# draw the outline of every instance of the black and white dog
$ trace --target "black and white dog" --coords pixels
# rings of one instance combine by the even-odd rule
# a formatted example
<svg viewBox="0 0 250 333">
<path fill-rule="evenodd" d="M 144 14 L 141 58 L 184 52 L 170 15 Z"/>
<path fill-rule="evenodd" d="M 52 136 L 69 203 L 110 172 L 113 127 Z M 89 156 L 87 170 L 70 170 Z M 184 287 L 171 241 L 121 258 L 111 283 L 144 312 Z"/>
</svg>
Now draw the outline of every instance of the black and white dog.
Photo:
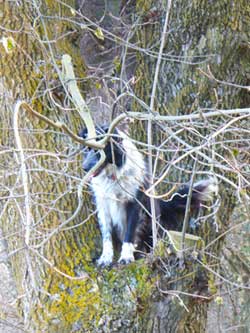
<svg viewBox="0 0 250 333">
<path fill-rule="evenodd" d="M 116 130 L 104 149 L 106 157 L 105 161 L 97 171 L 92 175 L 91 182 L 91 186 L 95 199 L 98 215 L 98 220 L 102 234 L 103 246 L 102 254 L 98 260 L 98 265 L 105 266 L 112 264 L 114 254 L 112 236 L 115 234 L 122 244 L 119 263 L 128 263 L 134 260 L 134 256 L 135 250 L 146 251 L 152 246 L 152 237 L 149 199 L 144 192 L 147 187 L 147 166 L 144 158 L 126 134 Z M 170 201 L 156 200 L 156 210 L 161 231 L 165 228 L 169 230 L 181 230 L 181 226 L 184 216 L 189 186 L 186 185 L 173 195 Z M 190 208 L 193 213 L 197 212 L 202 201 L 209 200 L 213 192 L 217 191 L 217 186 L 213 180 L 207 179 L 194 184 L 192 194 L 191 204 Z M 94 167 L 100 158 L 100 153 L 92 149 L 86 148 L 83 151 L 83 170 L 88 171 Z M 104 127 L 96 129 L 97 135 L 102 136 L 106 135 L 108 129 Z M 81 134 L 82 138 L 87 138 L 87 131 L 85 129 Z"/>
</svg>

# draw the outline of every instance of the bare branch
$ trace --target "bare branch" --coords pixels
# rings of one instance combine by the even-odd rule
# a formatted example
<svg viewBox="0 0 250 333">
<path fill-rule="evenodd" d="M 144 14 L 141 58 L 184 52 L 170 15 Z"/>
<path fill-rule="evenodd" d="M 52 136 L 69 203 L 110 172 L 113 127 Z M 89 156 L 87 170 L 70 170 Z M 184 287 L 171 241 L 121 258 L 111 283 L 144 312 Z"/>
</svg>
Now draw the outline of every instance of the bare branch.
<svg viewBox="0 0 250 333">
<path fill-rule="evenodd" d="M 81 95 L 81 94 L 77 85 L 76 80 L 71 61 L 71 57 L 67 54 L 66 54 L 62 56 L 63 78 L 71 96 L 72 96 L 72 100 L 78 112 L 85 124 L 87 128 L 88 132 L 88 137 L 93 138 L 97 137 L 96 136 L 95 126 L 89 109 L 85 101 Z"/>
<path fill-rule="evenodd" d="M 185 214 L 183 223 L 182 232 L 181 247 L 182 251 L 182 255 L 184 255 L 185 243 L 185 235 L 188 225 L 189 221 L 190 209 L 191 202 L 193 189 L 194 180 L 196 172 L 197 163 L 197 159 L 195 159 L 193 170 L 190 182 L 190 185 L 187 197 L 187 201 L 185 210 Z"/>
<path fill-rule="evenodd" d="M 85 140 L 81 137 L 77 135 L 69 129 L 70 128 L 63 123 L 61 122 L 55 122 L 50 119 L 47 117 L 39 113 L 33 109 L 31 107 L 27 102 L 23 101 L 19 101 L 18 104 L 18 108 L 22 107 L 31 114 L 53 127 L 62 130 L 66 133 L 75 141 L 79 143 L 83 144 L 92 148 L 103 148 L 105 144 L 100 144 L 96 142 L 92 142 L 92 140 L 88 140 L 88 139 Z"/>
<path fill-rule="evenodd" d="M 30 194 L 29 189 L 28 174 L 25 162 L 25 158 L 21 140 L 19 133 L 18 121 L 21 104 L 19 101 L 15 106 L 14 111 L 13 128 L 14 126 L 14 134 L 18 150 L 19 150 L 20 162 L 21 166 L 20 166 L 22 182 L 23 186 L 24 198 L 25 211 L 24 218 L 25 233 L 24 240 L 25 245 L 28 247 L 30 242 L 30 238 L 32 226 L 32 215 L 30 205 Z M 32 268 L 31 259 L 26 248 L 25 255 L 27 266 L 33 289 L 37 292 L 36 282 L 34 273 Z"/>
<path fill-rule="evenodd" d="M 31 227 L 32 223 L 32 216 L 30 206 L 30 199 L 29 190 L 28 179 L 27 170 L 25 162 L 25 158 L 21 140 L 19 133 L 18 119 L 20 110 L 21 105 L 22 107 L 22 102 L 18 102 L 15 106 L 14 111 L 14 117 L 13 121 L 14 133 L 18 151 L 19 151 L 20 161 L 21 166 L 20 168 L 23 186 L 24 195 L 25 211 L 25 244 L 28 245 L 30 240 Z"/>
<path fill-rule="evenodd" d="M 245 89 L 249 91 L 250 91 L 250 86 L 246 86 L 240 85 L 233 83 L 225 81 L 220 80 L 215 78 L 214 74 L 213 74 L 209 65 L 207 66 L 208 72 L 209 73 L 207 73 L 200 68 L 199 69 L 200 72 L 204 75 L 211 80 L 213 80 L 218 83 L 225 85 L 234 87 L 236 88 Z"/>
<path fill-rule="evenodd" d="M 151 189 L 148 193 L 152 192 L 152 197 L 150 194 L 150 202 L 152 218 L 152 227 L 153 249 L 157 242 L 157 230 L 156 223 L 157 225 L 156 214 L 156 210 L 154 196 L 154 187 L 151 186 L 154 182 L 153 177 L 153 168 L 152 145 L 152 120 L 148 119 L 147 137 L 148 149 L 148 161 L 150 181 Z M 165 47 L 167 29 L 169 18 L 170 11 L 171 7 L 171 0 L 168 0 L 163 30 L 161 38 L 161 42 L 157 60 L 154 78 L 153 84 L 150 101 L 150 109 L 153 114 L 154 110 L 154 105 L 159 74 L 160 67 L 163 53 L 164 45 Z"/>
</svg>

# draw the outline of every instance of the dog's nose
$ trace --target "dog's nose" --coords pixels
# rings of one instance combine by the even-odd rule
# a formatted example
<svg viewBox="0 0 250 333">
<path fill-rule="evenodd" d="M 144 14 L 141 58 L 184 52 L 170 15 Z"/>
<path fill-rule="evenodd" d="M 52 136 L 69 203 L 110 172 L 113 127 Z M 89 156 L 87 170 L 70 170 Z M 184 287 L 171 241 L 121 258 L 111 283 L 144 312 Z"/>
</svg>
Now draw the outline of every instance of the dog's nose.
<svg viewBox="0 0 250 333">
<path fill-rule="evenodd" d="M 88 161 L 84 160 L 82 164 L 82 166 L 85 171 L 89 171 L 91 169 L 91 165 Z"/>
</svg>

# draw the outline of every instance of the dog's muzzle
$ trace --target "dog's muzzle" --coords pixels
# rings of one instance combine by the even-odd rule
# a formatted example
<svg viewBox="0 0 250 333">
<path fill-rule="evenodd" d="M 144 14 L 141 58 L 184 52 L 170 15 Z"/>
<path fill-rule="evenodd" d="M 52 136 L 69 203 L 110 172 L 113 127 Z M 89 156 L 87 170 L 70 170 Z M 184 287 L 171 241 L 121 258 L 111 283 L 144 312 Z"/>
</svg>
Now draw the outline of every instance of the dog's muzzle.
<svg viewBox="0 0 250 333">
<path fill-rule="evenodd" d="M 91 170 L 97 164 L 100 159 L 100 154 L 98 151 L 90 150 L 86 152 L 84 152 L 84 158 L 82 166 L 85 171 L 87 172 Z M 106 165 L 105 161 L 97 170 L 93 172 L 92 176 L 94 177 L 98 176 L 105 167 Z"/>
<path fill-rule="evenodd" d="M 88 172 L 90 170 L 96 165 L 99 160 L 100 156 L 99 152 L 95 152 L 94 150 L 88 150 L 88 151 L 83 153 L 83 161 L 82 166 L 84 170 Z"/>
</svg>

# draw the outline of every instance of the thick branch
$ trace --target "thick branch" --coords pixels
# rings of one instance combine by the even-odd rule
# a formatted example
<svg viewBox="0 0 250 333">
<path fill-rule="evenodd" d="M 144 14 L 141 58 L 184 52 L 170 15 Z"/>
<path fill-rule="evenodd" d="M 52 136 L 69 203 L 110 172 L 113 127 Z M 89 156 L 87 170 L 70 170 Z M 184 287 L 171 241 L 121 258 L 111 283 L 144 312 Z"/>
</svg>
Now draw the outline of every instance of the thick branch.
<svg viewBox="0 0 250 333">
<path fill-rule="evenodd" d="M 23 108 L 31 114 L 53 127 L 62 130 L 66 133 L 75 141 L 82 144 L 92 148 L 103 148 L 105 144 L 96 143 L 98 142 L 93 143 L 93 142 L 87 139 L 86 140 L 76 134 L 70 130 L 68 126 L 61 122 L 55 122 L 31 108 L 31 106 L 24 101 L 19 101 L 17 104 L 19 109 L 21 107 Z"/>
<path fill-rule="evenodd" d="M 95 126 L 89 109 L 78 88 L 73 68 L 71 61 L 71 57 L 67 54 L 66 54 L 62 56 L 63 78 L 71 96 L 72 96 L 72 101 L 84 122 L 87 128 L 88 132 L 88 137 L 93 138 L 97 137 L 96 136 Z"/>
<path fill-rule="evenodd" d="M 157 113 L 153 114 L 134 112 L 130 111 L 119 115 L 111 122 L 107 135 L 101 140 L 97 142 L 90 141 L 89 139 L 84 139 L 76 134 L 70 130 L 68 126 L 61 122 L 55 122 L 31 108 L 31 106 L 24 101 L 18 101 L 19 107 L 22 107 L 31 114 L 48 124 L 55 128 L 62 130 L 66 133 L 75 141 L 85 146 L 98 149 L 102 149 L 105 145 L 109 138 L 112 134 L 115 128 L 120 122 L 126 118 L 131 118 L 143 121 L 147 121 L 150 119 L 154 121 L 170 122 L 175 121 L 175 122 L 199 119 L 203 119 L 220 116 L 230 116 L 236 114 L 250 114 L 250 108 L 237 109 L 223 110 L 210 111 L 202 113 L 194 113 L 189 115 L 171 116 L 162 116 Z"/>
<path fill-rule="evenodd" d="M 242 113 L 250 115 L 250 108 L 241 108 L 241 109 L 219 110 L 214 111 L 202 112 L 196 113 L 184 115 L 172 116 L 164 116 L 157 114 L 159 113 L 152 114 L 148 114 L 137 112 L 127 112 L 127 116 L 133 118 L 140 120 L 146 120 L 150 119 L 152 120 L 165 122 L 169 122 L 176 121 L 174 122 L 193 120 L 200 119 L 204 119 L 212 117 L 223 116 L 228 116 L 238 114 L 242 114 Z"/>
</svg>

